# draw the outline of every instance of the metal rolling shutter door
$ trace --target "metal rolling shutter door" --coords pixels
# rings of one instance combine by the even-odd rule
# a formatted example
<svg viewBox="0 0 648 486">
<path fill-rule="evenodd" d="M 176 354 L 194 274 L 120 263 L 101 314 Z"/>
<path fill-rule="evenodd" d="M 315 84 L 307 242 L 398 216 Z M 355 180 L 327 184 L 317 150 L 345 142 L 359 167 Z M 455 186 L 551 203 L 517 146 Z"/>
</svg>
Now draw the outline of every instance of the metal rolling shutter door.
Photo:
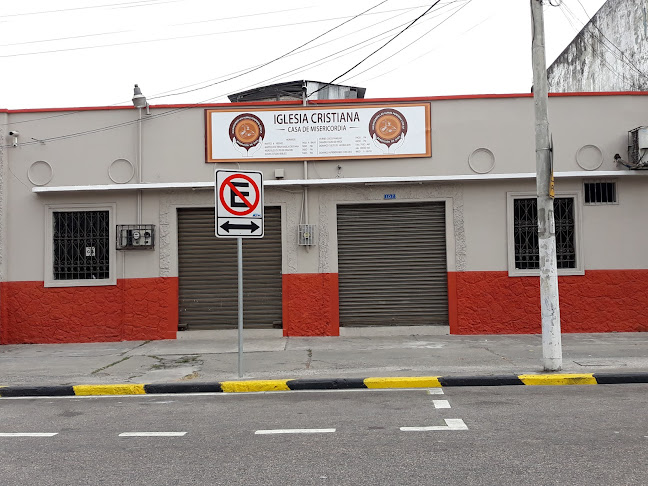
<svg viewBox="0 0 648 486">
<path fill-rule="evenodd" d="M 238 318 L 238 293 L 236 240 L 215 237 L 214 207 L 193 209 L 178 209 L 179 316 L 180 326 L 188 325 L 190 329 L 212 329 L 237 327 Z M 281 213 L 278 207 L 265 207 L 265 236 L 260 239 L 244 239 L 243 244 L 244 314 L 244 327 L 268 328 L 281 327 L 282 318 Z"/>
<path fill-rule="evenodd" d="M 337 212 L 340 321 L 341 326 L 384 325 L 448 325 L 447 274 L 445 226 L 445 202 L 407 204 L 340 205 Z"/>
</svg>

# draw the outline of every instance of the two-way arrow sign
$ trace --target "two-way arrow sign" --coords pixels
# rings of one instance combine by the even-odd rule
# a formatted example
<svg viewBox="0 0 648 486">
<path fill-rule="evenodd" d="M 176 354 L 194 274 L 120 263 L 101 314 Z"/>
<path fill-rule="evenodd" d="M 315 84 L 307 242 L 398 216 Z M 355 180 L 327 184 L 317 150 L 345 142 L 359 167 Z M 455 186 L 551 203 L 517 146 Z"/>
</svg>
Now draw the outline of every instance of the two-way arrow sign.
<svg viewBox="0 0 648 486">
<path fill-rule="evenodd" d="M 218 170 L 215 173 L 215 182 L 216 236 L 226 238 L 260 238 L 264 236 L 263 185 L 262 172 L 250 171 Z"/>
<path fill-rule="evenodd" d="M 238 224 L 232 223 L 228 220 L 223 223 L 220 227 L 228 233 L 232 230 L 248 230 L 251 234 L 261 227 L 252 221 L 248 224 Z"/>
</svg>

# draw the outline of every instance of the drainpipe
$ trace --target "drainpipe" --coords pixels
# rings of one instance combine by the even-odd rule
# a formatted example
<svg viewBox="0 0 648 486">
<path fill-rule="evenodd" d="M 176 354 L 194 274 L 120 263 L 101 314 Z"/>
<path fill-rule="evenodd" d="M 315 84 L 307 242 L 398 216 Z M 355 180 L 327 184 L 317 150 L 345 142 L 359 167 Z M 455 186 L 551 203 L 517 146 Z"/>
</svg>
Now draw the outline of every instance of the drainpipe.
<svg viewBox="0 0 648 486">
<path fill-rule="evenodd" d="M 308 207 L 308 186 L 303 186 L 304 208 L 304 224 L 308 224 L 309 220 Z M 308 102 L 307 93 L 307 81 L 304 80 L 302 83 L 302 102 L 303 106 L 307 106 Z M 308 180 L 308 161 L 304 159 L 303 166 L 304 180 Z"/>
</svg>

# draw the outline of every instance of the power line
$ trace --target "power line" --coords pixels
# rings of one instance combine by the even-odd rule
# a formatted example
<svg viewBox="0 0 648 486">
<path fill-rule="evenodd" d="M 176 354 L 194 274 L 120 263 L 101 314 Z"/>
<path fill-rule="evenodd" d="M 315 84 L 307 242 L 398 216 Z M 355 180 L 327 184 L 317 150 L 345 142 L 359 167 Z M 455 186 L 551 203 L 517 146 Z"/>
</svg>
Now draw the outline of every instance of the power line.
<svg viewBox="0 0 648 486">
<path fill-rule="evenodd" d="M 287 55 L 284 57 L 289 57 L 302 54 L 310 50 L 329 44 L 346 37 L 357 34 L 363 31 L 394 19 L 420 7 L 419 5 L 415 7 L 412 7 L 397 9 L 382 11 L 368 14 L 366 15 L 375 15 L 394 12 L 401 12 L 399 14 L 354 31 L 332 39 L 328 41 L 314 45 L 296 52 Z M 230 75 L 239 73 L 252 68 L 245 68 L 239 71 L 206 80 L 186 86 L 177 88 L 156 94 L 148 98 L 151 99 L 156 99 L 164 97 L 179 95 L 184 93 L 174 93 L 174 91 L 187 88 L 214 81 L 220 80 Z M 454 3 L 460 0 L 452 0 L 446 4 Z M 205 88 L 212 86 L 206 84 Z M 307 66 L 313 63 L 309 63 L 303 67 Z M 258 65 L 252 67 L 258 67 Z M 390 30 L 395 30 L 395 28 Z"/>
<path fill-rule="evenodd" d="M 384 37 L 388 36 L 389 33 L 409 23 L 405 22 L 381 33 L 380 35 L 369 38 L 338 51 L 298 67 L 271 77 L 242 89 L 253 88 L 286 75 L 298 72 L 309 66 L 316 67 L 352 53 L 363 48 L 353 49 L 366 43 L 365 47 L 380 41 Z M 329 41 L 304 49 L 297 53 L 290 54 L 290 56 L 302 54 L 309 50 L 334 42 L 352 34 L 346 34 Z M 354 35 L 369 28 L 374 27 L 382 23 L 393 20 L 394 16 L 353 32 Z M 448 5 L 460 1 L 467 1 L 465 0 L 454 0 L 446 4 Z M 199 89 L 201 89 L 220 83 L 214 83 L 210 84 Z M 173 93 L 165 96 L 172 96 L 184 93 Z M 154 96 L 149 99 L 156 99 L 164 96 Z M 435 17 L 434 15 L 429 18 L 424 20 L 423 22 Z M 403 15 L 408 12 L 403 12 L 397 16 Z M 413 9 L 406 9 L 409 11 Z"/>
<path fill-rule="evenodd" d="M 30 12 L 14 14 L 0 15 L 0 19 L 4 18 L 8 18 L 47 14 L 68 12 L 82 10 L 98 9 L 99 8 L 116 7 L 120 8 L 127 7 L 136 7 L 155 6 L 159 4 L 170 3 L 177 3 L 184 0 L 139 0 L 141 1 L 125 2 L 121 3 L 97 5 L 71 8 L 50 10 L 44 11 Z"/>
<path fill-rule="evenodd" d="M 251 89 L 262 86 L 268 82 L 292 73 L 298 72 L 304 68 L 309 67 L 316 67 L 346 56 L 351 54 L 368 46 L 379 42 L 384 38 L 388 36 L 390 32 L 394 31 L 410 23 L 409 21 L 408 21 L 382 33 L 380 35 L 367 39 L 341 50 L 307 64 L 298 67 L 271 77 L 259 82 L 240 89 L 237 91 Z M 420 24 L 431 19 L 437 16 L 431 16 L 427 19 L 423 20 Z M 364 44 L 367 44 L 362 47 L 358 47 Z M 458 1 L 466 1 L 464 0 L 455 0 Z"/>
<path fill-rule="evenodd" d="M 244 72 L 249 69 L 260 68 L 261 64 L 251 68 L 247 68 L 228 74 L 182 87 L 176 88 L 147 97 L 152 100 L 167 96 L 173 96 L 185 93 L 186 92 L 176 93 L 173 92 L 179 89 L 182 89 L 199 85 L 203 83 L 222 79 L 228 76 Z M 357 33 L 389 20 L 391 20 L 396 17 L 391 17 L 390 19 L 386 19 L 366 27 L 364 27 L 350 34 L 346 34 L 331 40 L 326 43 L 317 44 L 306 49 L 302 49 L 300 53 L 291 53 L 285 56 L 286 57 L 291 55 L 300 54 L 309 50 Z M 411 7 L 381 11 L 365 14 L 368 15 L 376 15 L 394 12 L 404 12 L 397 15 L 398 16 L 422 6 Z M 59 114 L 51 116 L 21 121 L 14 123 L 27 123 L 40 120 L 72 115 L 82 111 L 72 111 L 63 114 Z M 272 14 L 278 12 L 283 12 L 283 10 L 278 11 L 271 11 L 252 15 L 259 15 Z M 128 100 L 115 103 L 107 106 L 116 106 L 130 102 Z M 453 0 L 446 3 L 447 5 L 466 0 Z M 212 83 L 198 89 L 204 89 L 219 83 Z M 238 16 L 236 17 L 228 17 L 223 20 L 245 17 L 246 16 Z"/>
<path fill-rule="evenodd" d="M 580 22 L 578 18 L 570 8 L 563 4 L 562 12 L 574 29 L 578 32 L 583 32 L 582 40 L 591 47 L 592 53 L 600 59 L 604 66 L 624 81 L 626 81 L 626 76 L 618 72 L 607 60 L 604 53 L 600 52 L 592 43 L 586 40 L 585 34 L 589 34 L 592 39 L 597 41 L 618 61 L 623 65 L 635 70 L 638 75 L 648 78 L 648 76 L 629 60 L 622 50 L 609 40 L 593 21 L 590 19 L 589 23 L 599 31 L 600 35 L 588 29 L 586 23 L 580 31 L 567 16 L 567 12 L 573 18 Z M 619 54 L 611 49 L 601 37 L 601 36 L 621 54 L 619 58 Z M 640 89 L 640 86 L 635 87 Z M 580 6 L 584 9 L 583 5 Z"/>
<path fill-rule="evenodd" d="M 62 37 L 53 39 L 41 40 L 28 41 L 13 43 L 4 44 L 0 44 L 0 47 L 6 47 L 23 45 L 40 43 L 49 42 L 56 42 L 64 40 L 71 40 L 92 37 L 108 35 L 121 34 L 119 33 L 133 32 L 131 31 L 115 31 L 109 32 L 88 34 L 66 37 Z"/>
<path fill-rule="evenodd" d="M 174 94 L 175 95 L 185 94 L 203 89 L 235 79 L 263 68 L 279 60 L 288 56 L 293 53 L 310 44 L 320 38 L 350 22 L 383 4 L 389 0 L 383 0 L 377 4 L 328 30 L 311 39 L 305 43 L 267 62 L 250 69 L 244 72 L 209 85 L 199 88 L 197 88 Z"/>
<path fill-rule="evenodd" d="M 72 115 L 84 112 L 85 110 L 77 110 L 44 117 L 42 117 L 8 123 L 0 124 L 1 125 L 9 125 L 27 123 Z M 268 79 L 271 80 L 293 72 L 298 71 L 313 64 L 315 64 L 321 61 L 344 51 L 339 51 L 333 54 L 304 65 L 298 67 L 294 69 Z M 317 48 L 345 37 L 352 34 L 346 34 L 326 43 L 321 43 L 303 50 L 299 53 L 295 52 L 285 55 L 285 57 L 291 56 L 296 54 L 300 54 L 314 48 Z M 244 73 L 246 71 L 251 71 L 261 67 L 261 65 L 257 65 L 252 68 L 247 68 L 227 74 L 214 79 L 220 79 L 240 73 Z M 362 28 L 354 32 L 353 34 L 357 34 L 359 32 L 378 25 L 384 22 L 395 19 L 395 17 L 390 17 L 389 19 L 383 20 Z M 163 92 L 158 95 L 150 96 L 147 98 L 151 100 L 183 93 L 172 93 L 167 96 L 168 90 L 167 92 Z M 410 8 L 390 10 L 381 12 L 380 13 L 390 12 L 406 10 L 396 16 L 403 15 L 410 11 L 420 7 L 414 7 Z M 390 32 L 408 23 L 404 23 L 383 33 L 383 36 Z M 198 89 L 204 89 L 226 81 L 224 80 L 217 83 L 212 83 L 209 85 L 204 86 Z M 116 106 L 130 102 L 130 100 L 126 100 L 107 106 Z M 364 41 L 349 47 L 345 50 L 351 49 L 359 45 L 367 42 L 367 40 Z M 226 96 L 223 94 L 203 101 L 210 101 L 221 96 Z M 194 86 L 205 82 L 200 82 L 185 87 Z M 453 3 L 459 0 L 454 0 L 448 3 Z M 169 91 L 174 91 L 181 88 L 177 88 Z M 199 91 L 197 89 L 190 91 Z M 24 142 L 28 144 L 32 142 Z M 328 60 L 323 62 L 329 62 Z M 159 116 L 158 114 L 153 116 Z M 267 80 L 262 82 L 269 81 Z"/>
<path fill-rule="evenodd" d="M 648 78 L 648 75 L 645 73 L 631 61 L 622 49 L 620 48 L 608 38 L 598 26 L 592 17 L 587 24 L 582 24 L 584 25 L 583 29 L 586 29 L 588 24 L 594 27 L 599 33 L 598 35 L 591 31 L 587 31 L 591 37 L 595 38 L 618 60 L 627 66 L 635 70 L 638 75 Z M 578 18 L 574 13 L 567 5 L 563 5 L 564 9 L 571 14 L 574 18 L 578 20 Z M 613 47 L 618 51 L 618 54 L 612 51 L 601 38 L 602 37 Z M 578 1 L 586 15 L 589 19 L 589 15 L 580 0 Z"/>
<path fill-rule="evenodd" d="M 213 36 L 262 30 L 266 30 L 282 28 L 298 25 L 303 25 L 326 22 L 337 20 L 346 19 L 347 20 L 338 26 L 333 28 L 333 30 L 338 27 L 355 19 L 357 16 L 351 17 L 334 17 L 325 19 L 309 20 L 291 23 L 232 30 L 206 33 L 157 38 L 155 39 L 146 39 L 134 41 L 119 42 L 90 46 L 73 47 L 23 53 L 6 54 L 0 55 L 0 58 L 7 58 L 18 57 L 65 52 L 69 52 L 114 47 L 119 47 L 129 45 L 153 43 Z M 389 0 L 384 0 L 377 5 L 379 6 Z M 375 6 L 367 10 L 372 10 Z"/>
<path fill-rule="evenodd" d="M 49 141 L 62 140 L 75 137 L 93 134 L 98 133 L 103 131 L 115 129 L 130 125 L 138 122 L 138 119 L 134 119 L 129 121 L 118 123 L 111 125 L 87 130 L 80 132 L 53 137 L 43 139 L 37 142 L 24 142 L 19 145 L 32 145 L 30 144 L 45 142 Z M 145 121 L 164 116 L 168 116 L 185 111 L 193 107 L 183 107 L 174 109 L 161 113 L 152 115 L 147 117 L 143 119 Z M 289 51 L 291 53 L 312 42 L 316 39 L 335 29 L 334 28 L 315 38 L 299 47 Z M 414 22 L 410 22 L 409 24 L 401 33 L 403 32 L 413 25 L 420 17 L 418 17 Z M 198 102 L 197 104 L 201 103 L 205 103 L 214 99 L 216 97 L 214 97 Z M 65 116 L 79 112 L 73 112 L 53 116 Z M 426 13 L 432 8 L 439 2 L 437 2 L 426 11 Z M 377 5 L 371 8 L 374 8 L 386 2 L 382 2 Z M 347 20 L 345 23 L 349 22 L 351 20 Z M 453 1 L 448 3 L 454 3 Z M 52 116 L 47 118 L 53 118 Z M 458 1 L 460 0 L 453 0 Z M 397 36 L 393 37 L 396 38 Z"/>
<path fill-rule="evenodd" d="M 350 72 L 368 59 L 375 54 L 384 48 L 393 41 L 406 31 L 420 19 L 436 6 L 441 0 L 438 0 L 430 6 L 426 11 L 415 19 L 406 27 L 394 36 L 384 44 L 380 47 L 371 53 L 352 67 L 346 71 L 329 82 L 325 84 L 313 92 L 308 95 L 308 98 L 323 89 Z"/>
<path fill-rule="evenodd" d="M 472 0 L 465 0 L 464 4 L 454 8 L 455 9 L 451 14 L 439 23 L 434 26 L 422 35 L 417 38 L 394 53 L 394 55 L 398 54 L 423 38 L 439 27 L 455 15 L 472 2 Z M 350 77 L 343 80 L 343 82 L 356 77 L 382 64 L 386 60 L 382 60 L 368 68 Z M 422 55 L 417 57 L 417 59 L 427 54 L 432 51 L 428 51 Z"/>
<path fill-rule="evenodd" d="M 228 80 L 234 79 L 257 70 L 274 62 L 292 53 L 324 36 L 334 30 L 348 23 L 362 15 L 387 2 L 389 0 L 384 0 L 334 27 L 319 35 L 305 43 L 278 57 L 246 72 L 230 78 Z M 139 122 L 139 118 L 128 121 L 97 128 L 60 136 L 45 138 L 38 141 L 30 142 L 24 142 L 19 144 L 20 146 L 51 141 L 59 140 L 98 133 L 104 131 L 118 128 Z M 159 114 L 154 114 L 142 120 L 149 120 L 164 116 L 168 116 L 189 109 L 189 107 L 170 110 Z M 212 100 L 210 99 L 198 103 Z"/>
<path fill-rule="evenodd" d="M 124 30 L 122 31 L 118 31 L 95 34 L 88 34 L 69 37 L 36 40 L 5 44 L 0 44 L 0 47 L 4 47 L 51 42 L 56 42 L 64 40 L 70 40 L 88 37 L 112 34 L 133 33 L 138 31 L 134 30 Z M 249 14 L 226 17 L 219 19 L 210 19 L 212 20 L 167 25 L 171 27 L 176 27 L 198 23 L 234 20 L 244 18 L 264 16 L 304 9 L 308 7 L 301 7 L 297 8 L 285 9 L 265 12 L 260 12 Z M 92 46 L 97 48 L 104 47 L 102 46 Z"/>
</svg>

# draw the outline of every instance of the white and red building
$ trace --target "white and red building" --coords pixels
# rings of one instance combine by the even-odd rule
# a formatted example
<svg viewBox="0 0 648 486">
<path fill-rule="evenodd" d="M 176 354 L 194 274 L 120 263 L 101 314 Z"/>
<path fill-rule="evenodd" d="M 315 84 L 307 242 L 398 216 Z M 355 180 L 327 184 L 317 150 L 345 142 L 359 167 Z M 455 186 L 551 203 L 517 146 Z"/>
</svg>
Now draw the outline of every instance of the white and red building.
<svg viewBox="0 0 648 486">
<path fill-rule="evenodd" d="M 318 99 L 304 106 L 301 100 L 253 101 L 214 105 L 157 105 L 147 111 L 126 107 L 25 110 L 0 110 L 0 337 L 2 344 L 172 339 L 178 330 L 236 326 L 236 243 L 214 237 L 214 173 L 217 168 L 263 171 L 265 198 L 265 237 L 243 241 L 246 327 L 282 328 L 286 336 L 336 336 L 341 326 L 446 325 L 453 334 L 540 333 L 540 312 L 535 203 L 535 161 L 533 97 L 526 94 L 434 97 L 410 99 Z M 648 123 L 648 92 L 550 95 L 549 112 L 553 141 L 560 302 L 563 332 L 648 331 L 648 260 L 645 210 L 648 206 L 648 171 L 628 170 L 614 162 L 615 153 L 628 158 L 628 132 Z M 645 130 L 633 131 L 634 153 L 643 157 Z"/>
</svg>

